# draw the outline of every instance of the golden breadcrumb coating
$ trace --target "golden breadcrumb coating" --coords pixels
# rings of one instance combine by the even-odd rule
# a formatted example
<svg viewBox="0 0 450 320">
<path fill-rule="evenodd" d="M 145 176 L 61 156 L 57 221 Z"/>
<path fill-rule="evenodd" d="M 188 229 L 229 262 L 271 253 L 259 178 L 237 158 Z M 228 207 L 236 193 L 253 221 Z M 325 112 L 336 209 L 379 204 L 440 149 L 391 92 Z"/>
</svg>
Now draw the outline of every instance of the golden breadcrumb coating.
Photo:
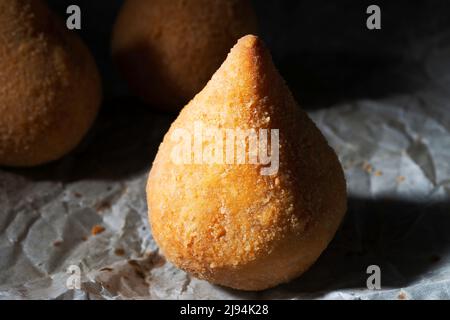
<svg viewBox="0 0 450 320">
<path fill-rule="evenodd" d="M 300 275 L 313 264 L 332 239 L 346 211 L 346 185 L 343 171 L 336 155 L 321 133 L 304 111 L 300 109 L 272 62 L 271 57 L 261 41 L 255 36 L 249 35 L 240 39 L 231 51 L 228 57 L 203 90 L 184 108 L 167 133 L 160 147 L 149 176 L 147 190 L 149 216 L 154 238 L 167 258 L 180 268 L 200 278 L 218 284 L 242 290 L 262 290 L 290 280 Z M 279 159 L 280 166 L 277 174 L 266 176 L 260 174 L 261 165 L 247 164 L 177 164 L 171 160 L 171 153 L 176 143 L 170 137 L 177 128 L 190 129 L 195 121 L 222 128 L 262 128 L 279 129 Z"/>
<path fill-rule="evenodd" d="M 48 8 L 41 0 L 0 0 L 0 166 L 31 166 L 38 165 L 58 159 L 73 149 L 80 141 L 90 127 L 97 113 L 101 98 L 101 88 L 100 79 L 94 62 L 88 50 L 74 32 L 69 32 L 60 20 Z"/>
<path fill-rule="evenodd" d="M 112 46 L 113 57 L 119 69 L 133 91 L 154 107 L 165 110 L 178 111 L 203 88 L 212 75 L 222 63 L 231 47 L 238 39 L 246 34 L 256 32 L 256 19 L 249 0 L 127 0 L 122 8 L 115 25 Z"/>
</svg>

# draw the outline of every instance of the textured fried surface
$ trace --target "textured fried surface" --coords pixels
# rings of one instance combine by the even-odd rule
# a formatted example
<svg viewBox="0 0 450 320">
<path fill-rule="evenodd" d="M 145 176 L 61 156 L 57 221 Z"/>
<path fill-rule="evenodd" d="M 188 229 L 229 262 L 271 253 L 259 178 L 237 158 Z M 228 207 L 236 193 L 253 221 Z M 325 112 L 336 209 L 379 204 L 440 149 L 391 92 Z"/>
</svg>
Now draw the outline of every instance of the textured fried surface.
<svg viewBox="0 0 450 320">
<path fill-rule="evenodd" d="M 246 34 L 256 32 L 256 20 L 249 0 L 127 0 L 119 15 L 114 30 L 112 46 L 114 59 L 132 89 L 150 104 L 161 109 L 179 110 L 202 89 L 223 61 L 229 50 L 239 38 Z"/>
<path fill-rule="evenodd" d="M 91 125 L 97 113 L 101 97 L 101 84 L 95 64 L 87 49 L 73 32 L 69 32 L 59 19 L 50 12 L 41 0 L 0 0 L 0 165 L 13 166 L 30 166 L 42 164 L 59 158 L 74 148 L 80 141 Z"/>
<path fill-rule="evenodd" d="M 205 87 L 183 110 L 166 135 L 151 169 L 147 188 L 149 215 L 154 237 L 167 258 L 181 268 L 199 277 L 218 284 L 244 290 L 259 290 L 271 287 L 300 275 L 317 259 L 334 235 L 346 210 L 346 185 L 342 169 L 336 155 L 306 113 L 299 108 L 289 90 L 273 65 L 270 55 L 256 36 L 244 36 L 231 51 L 227 59 Z M 260 176 L 260 167 L 252 164 L 238 165 L 175 165 L 169 156 L 176 143 L 169 138 L 176 128 L 192 130 L 194 121 L 202 121 L 206 125 L 224 128 L 268 128 L 280 130 L 280 168 L 277 174 L 270 176 Z"/>
</svg>

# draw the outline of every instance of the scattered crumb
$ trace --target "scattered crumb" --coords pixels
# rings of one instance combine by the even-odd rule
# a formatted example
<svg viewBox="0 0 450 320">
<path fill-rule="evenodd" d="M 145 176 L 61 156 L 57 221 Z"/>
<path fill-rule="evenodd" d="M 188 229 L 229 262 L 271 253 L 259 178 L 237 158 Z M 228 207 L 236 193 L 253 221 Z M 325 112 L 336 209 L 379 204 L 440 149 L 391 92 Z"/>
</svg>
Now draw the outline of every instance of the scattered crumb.
<svg viewBox="0 0 450 320">
<path fill-rule="evenodd" d="M 406 300 L 407 298 L 406 293 L 402 292 L 400 292 L 398 296 L 398 299 L 401 300 Z"/>
<path fill-rule="evenodd" d="M 383 175 L 383 172 L 380 170 L 375 170 L 373 166 L 369 163 L 366 161 L 364 161 L 362 167 L 362 168 L 365 172 L 369 174 L 373 173 L 375 176 L 379 177 Z"/>
<path fill-rule="evenodd" d="M 98 203 L 95 208 L 98 213 L 108 210 L 111 208 L 111 205 L 109 201 L 103 201 L 99 203 Z"/>
<path fill-rule="evenodd" d="M 61 240 L 57 240 L 53 242 L 53 246 L 58 247 L 62 244 L 62 241 Z"/>
<path fill-rule="evenodd" d="M 114 269 L 107 267 L 100 269 L 100 271 L 105 271 L 110 272 L 114 271 L 112 270 Z"/>
<path fill-rule="evenodd" d="M 378 177 L 382 176 L 383 174 L 383 172 L 379 170 L 375 171 L 374 175 Z"/>
<path fill-rule="evenodd" d="M 91 234 L 95 236 L 96 235 L 101 233 L 105 231 L 105 228 L 103 226 L 99 225 L 94 225 L 96 226 L 93 226 L 91 230 Z"/>
<path fill-rule="evenodd" d="M 368 173 L 372 173 L 373 169 L 372 165 L 366 161 L 365 160 L 362 166 L 363 170 Z"/>
<path fill-rule="evenodd" d="M 441 257 L 438 255 L 433 255 L 430 257 L 430 261 L 433 263 L 435 263 L 441 260 Z"/>
<path fill-rule="evenodd" d="M 114 252 L 117 256 L 121 256 L 125 255 L 125 250 L 121 248 L 116 248 Z"/>
<path fill-rule="evenodd" d="M 401 183 L 405 181 L 405 177 L 403 176 L 397 176 L 396 178 L 396 182 L 399 183 Z"/>
</svg>

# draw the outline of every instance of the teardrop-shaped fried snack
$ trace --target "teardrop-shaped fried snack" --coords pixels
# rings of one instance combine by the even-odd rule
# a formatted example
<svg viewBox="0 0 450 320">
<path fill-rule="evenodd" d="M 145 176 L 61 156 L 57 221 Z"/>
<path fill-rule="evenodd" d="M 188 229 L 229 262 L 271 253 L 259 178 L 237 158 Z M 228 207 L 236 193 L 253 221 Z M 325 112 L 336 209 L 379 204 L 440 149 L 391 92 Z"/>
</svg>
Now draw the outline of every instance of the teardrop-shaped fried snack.
<svg viewBox="0 0 450 320">
<path fill-rule="evenodd" d="M 25 167 L 39 165 L 58 159 L 73 149 L 83 138 L 93 122 L 99 108 L 101 97 L 101 84 L 96 66 L 90 53 L 81 40 L 74 32 L 68 30 L 61 20 L 40 0 L 0 0 L 0 166 Z"/>
<path fill-rule="evenodd" d="M 220 66 L 231 47 L 239 38 L 247 34 L 256 32 L 256 19 L 250 0 L 127 0 L 122 8 L 115 24 L 112 45 L 112 53 L 119 70 L 134 93 L 141 97 L 150 105 L 164 111 L 178 111 L 204 87 L 213 74 Z"/>
<path fill-rule="evenodd" d="M 231 51 L 225 61 L 206 86 L 181 112 L 166 135 L 160 147 L 149 176 L 147 188 L 149 216 L 154 238 L 169 261 L 197 277 L 221 285 L 244 290 L 262 290 L 290 280 L 302 274 L 313 264 L 332 239 L 346 211 L 346 184 L 342 168 L 336 155 L 314 123 L 298 105 L 273 64 L 269 52 L 257 37 L 249 35 L 241 38 Z M 257 133 L 258 149 L 270 157 L 268 162 L 260 153 L 255 162 L 252 139 L 243 139 L 239 132 L 253 130 Z M 235 133 L 235 150 L 230 152 L 232 137 Z M 246 150 L 246 158 L 242 159 L 242 150 Z M 270 147 L 265 150 L 264 142 Z M 244 143 L 246 148 L 238 147 Z"/>
</svg>

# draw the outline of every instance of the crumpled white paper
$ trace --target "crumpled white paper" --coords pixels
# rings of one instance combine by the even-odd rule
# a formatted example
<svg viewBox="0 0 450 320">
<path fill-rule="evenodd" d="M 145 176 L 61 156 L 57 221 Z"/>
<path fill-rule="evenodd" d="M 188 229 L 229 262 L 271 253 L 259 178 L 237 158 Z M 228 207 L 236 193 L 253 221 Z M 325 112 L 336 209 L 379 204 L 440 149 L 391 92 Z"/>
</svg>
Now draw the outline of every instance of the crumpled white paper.
<svg viewBox="0 0 450 320">
<path fill-rule="evenodd" d="M 104 111 L 91 135 L 76 152 L 62 160 L 40 168 L 28 169 L 0 169 L 0 299 L 251 299 L 266 298 L 289 299 L 315 298 L 322 299 L 450 299 L 450 48 L 440 45 L 445 37 L 437 39 L 433 50 L 425 53 L 423 86 L 411 92 L 373 100 L 358 99 L 309 113 L 339 155 L 346 174 L 349 194 L 349 209 L 345 220 L 333 241 L 314 266 L 301 277 L 291 282 L 263 292 L 242 292 L 219 287 L 191 277 L 164 260 L 151 236 L 147 219 L 145 188 L 147 175 L 158 146 L 172 119 L 168 116 L 153 114 L 145 108 L 130 107 L 128 102 L 116 102 Z M 369 290 L 366 285 L 368 265 L 378 265 L 381 271 L 381 290 Z M 78 273 L 66 273 L 70 266 L 79 268 L 80 289 L 68 289 L 77 283 Z M 92 228 L 96 226 L 105 230 L 93 236 Z"/>
</svg>

